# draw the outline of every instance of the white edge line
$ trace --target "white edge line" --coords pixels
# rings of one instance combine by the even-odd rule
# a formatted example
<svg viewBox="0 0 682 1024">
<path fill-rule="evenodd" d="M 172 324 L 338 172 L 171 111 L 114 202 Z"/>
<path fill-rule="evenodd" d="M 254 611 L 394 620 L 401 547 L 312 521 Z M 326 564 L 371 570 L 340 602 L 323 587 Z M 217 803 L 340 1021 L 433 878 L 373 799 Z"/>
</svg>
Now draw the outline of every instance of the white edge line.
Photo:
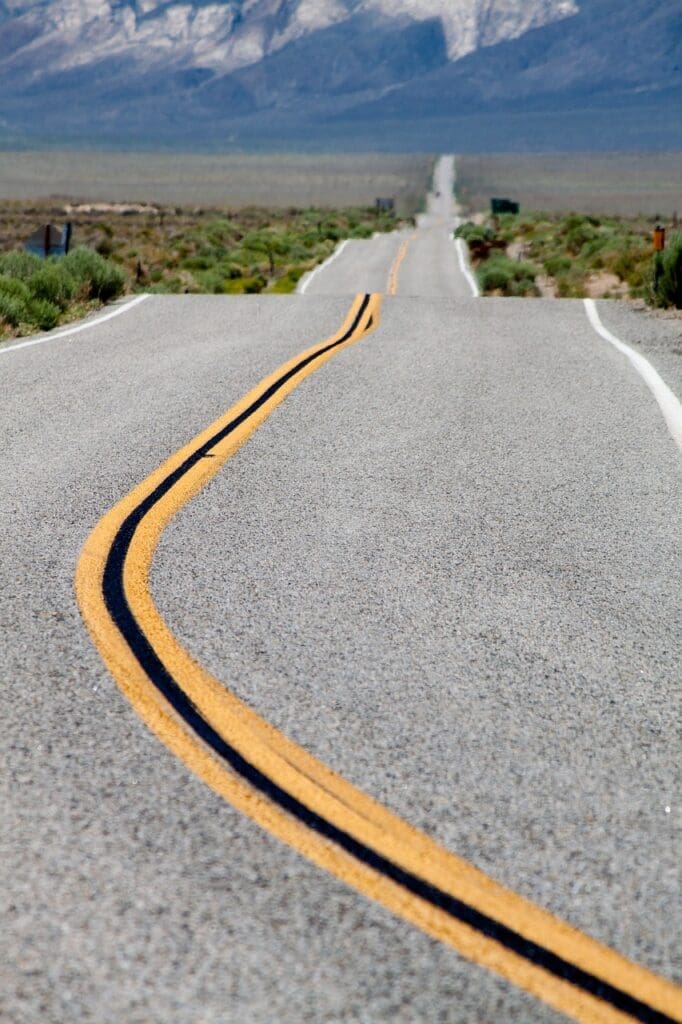
<svg viewBox="0 0 682 1024">
<path fill-rule="evenodd" d="M 323 263 L 307 274 L 297 290 L 299 295 L 303 295 L 314 278 L 319 272 L 327 268 L 342 252 L 351 240 L 346 238 Z"/>
<path fill-rule="evenodd" d="M 465 277 L 470 287 L 473 298 L 479 298 L 481 293 L 477 282 L 468 265 L 468 260 L 464 243 L 462 238 L 455 238 L 455 246 L 458 254 L 460 269 L 462 273 Z"/>
<path fill-rule="evenodd" d="M 600 319 L 595 302 L 591 299 L 585 299 L 584 303 L 588 318 L 595 331 L 614 346 L 628 358 L 652 392 L 663 414 L 669 430 L 678 447 L 682 450 L 682 405 L 677 397 L 663 380 L 648 360 L 624 343 L 605 328 Z"/>
<path fill-rule="evenodd" d="M 101 316 L 83 322 L 73 327 L 53 333 L 48 333 L 14 345 L 0 347 L 0 355 L 12 352 L 16 350 L 41 344 L 76 334 L 114 318 L 128 311 L 151 296 L 143 294 Z"/>
</svg>

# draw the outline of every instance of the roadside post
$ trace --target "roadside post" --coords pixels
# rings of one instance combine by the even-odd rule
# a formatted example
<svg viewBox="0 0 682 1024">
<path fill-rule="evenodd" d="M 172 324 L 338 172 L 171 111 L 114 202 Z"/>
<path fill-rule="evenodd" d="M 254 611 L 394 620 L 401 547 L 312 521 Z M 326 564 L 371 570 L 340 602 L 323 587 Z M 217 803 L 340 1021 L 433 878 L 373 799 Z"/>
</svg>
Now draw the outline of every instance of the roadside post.
<svg viewBox="0 0 682 1024">
<path fill-rule="evenodd" d="M 652 234 L 652 239 L 654 255 L 653 278 L 653 283 L 654 293 L 657 292 L 662 266 L 662 258 L 661 254 L 665 248 L 665 227 L 657 223 Z"/>
<path fill-rule="evenodd" d="M 653 231 L 652 237 L 653 243 L 653 248 L 655 252 L 662 252 L 665 248 L 666 228 L 657 224 Z"/>
</svg>

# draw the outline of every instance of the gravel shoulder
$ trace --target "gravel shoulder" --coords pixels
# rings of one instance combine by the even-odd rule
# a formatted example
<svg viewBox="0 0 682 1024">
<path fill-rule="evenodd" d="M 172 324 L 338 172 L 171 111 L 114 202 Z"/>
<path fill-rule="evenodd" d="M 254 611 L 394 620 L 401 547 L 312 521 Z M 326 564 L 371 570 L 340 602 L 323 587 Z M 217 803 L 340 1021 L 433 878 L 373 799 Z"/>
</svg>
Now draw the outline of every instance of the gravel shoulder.
<svg viewBox="0 0 682 1024">
<path fill-rule="evenodd" d="M 652 310 L 640 303 L 616 301 L 599 301 L 597 306 L 602 323 L 621 340 L 639 351 L 652 363 L 668 386 L 682 401 L 682 311 L 662 311 Z"/>
</svg>

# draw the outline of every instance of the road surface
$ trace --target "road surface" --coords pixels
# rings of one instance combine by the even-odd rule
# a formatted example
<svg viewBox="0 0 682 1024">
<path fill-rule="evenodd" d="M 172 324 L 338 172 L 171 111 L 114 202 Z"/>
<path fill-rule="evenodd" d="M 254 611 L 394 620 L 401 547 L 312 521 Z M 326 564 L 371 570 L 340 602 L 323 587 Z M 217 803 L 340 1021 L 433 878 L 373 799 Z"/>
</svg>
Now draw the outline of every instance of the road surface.
<svg viewBox="0 0 682 1024">
<path fill-rule="evenodd" d="M 441 160 L 436 164 L 433 192 L 427 197 L 426 212 L 418 216 L 418 229 L 377 236 L 371 240 L 351 240 L 327 267 L 302 279 L 299 291 L 308 296 L 318 296 L 375 292 L 398 293 L 404 297 L 469 299 L 472 290 L 459 268 L 459 262 L 452 240 L 452 231 L 457 221 L 457 213 L 453 197 L 454 169 L 452 160 Z"/>
<path fill-rule="evenodd" d="M 0 1018 L 4 1024 L 293 1024 L 329 1022 L 424 1024 L 548 1024 L 565 1020 L 679 1020 L 679 999 L 635 967 L 620 973 L 592 939 L 660 978 L 675 979 L 679 851 L 675 685 L 680 676 L 680 454 L 656 400 L 627 358 L 593 330 L 581 301 L 474 300 L 449 236 L 451 163 L 444 161 L 427 211 L 415 232 L 351 244 L 296 297 L 155 296 L 84 332 L 0 352 L 3 485 L 0 495 L 2 742 Z M 221 796 L 202 781 L 211 739 L 173 741 L 182 715 L 145 691 L 97 601 L 97 551 L 112 549 L 110 509 L 281 364 L 338 332 L 359 292 L 380 292 L 370 331 L 306 375 L 241 448 L 200 450 L 191 467 L 205 485 L 188 504 L 192 484 L 150 530 L 135 557 L 152 560 L 149 588 L 162 621 L 149 634 L 172 668 L 172 638 L 189 652 L 199 682 L 210 674 L 254 712 L 341 776 L 314 790 L 316 764 L 294 780 L 297 752 L 286 753 L 277 770 L 302 800 L 332 801 L 334 787 L 351 785 L 378 802 L 365 810 L 354 788 L 337 814 L 366 837 L 380 820 L 375 846 L 446 888 L 451 854 L 429 853 L 433 841 L 462 860 L 462 898 L 566 951 L 573 973 L 568 982 L 541 982 L 504 947 L 493 965 L 485 940 L 466 948 L 466 927 L 451 941 L 437 940 L 439 909 L 419 925 L 399 884 L 347 883 L 353 856 L 316 830 L 278 822 L 274 798 Z M 577 971 L 611 973 L 627 1007 L 585 993 Z M 537 906 L 576 928 L 574 941 L 552 923 L 533 924 Z M 264 731 L 254 724 L 247 755 L 256 763 Z M 133 702 L 126 701 L 101 658 L 100 649 Z M 389 811 L 429 838 L 400 831 Z M 73 596 L 78 571 L 80 599 L 93 642 Z M 275 838 L 290 826 L 293 846 Z"/>
</svg>

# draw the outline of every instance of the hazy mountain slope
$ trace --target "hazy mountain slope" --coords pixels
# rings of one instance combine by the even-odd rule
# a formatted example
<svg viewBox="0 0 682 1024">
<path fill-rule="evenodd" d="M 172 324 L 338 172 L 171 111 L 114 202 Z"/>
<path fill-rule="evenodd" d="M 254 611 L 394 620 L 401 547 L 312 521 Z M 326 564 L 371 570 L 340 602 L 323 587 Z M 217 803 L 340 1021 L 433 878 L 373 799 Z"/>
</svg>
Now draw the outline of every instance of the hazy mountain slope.
<svg viewBox="0 0 682 1024">
<path fill-rule="evenodd" d="M 407 89 L 401 87 L 380 104 L 382 116 L 407 116 L 442 110 L 448 103 L 469 104 L 478 109 L 491 105 L 531 106 L 546 103 L 550 96 L 565 97 L 570 101 L 581 95 L 595 101 L 599 94 L 619 92 L 637 94 L 682 85 L 682 3 L 646 0 L 594 0 L 581 4 L 581 11 L 569 20 L 530 31 L 521 38 L 469 56 L 427 75 Z M 379 107 L 368 106 L 357 116 L 373 116 Z"/>
<path fill-rule="evenodd" d="M 222 2 L 195 0 L 91 0 L 4 0 L 4 31 L 0 29 L 0 71 L 12 69 L 35 77 L 124 56 L 148 69 L 155 67 L 205 67 L 223 73 L 254 63 L 299 39 L 354 18 L 359 14 L 379 14 L 388 19 L 416 22 L 439 18 L 442 23 L 450 60 L 503 39 L 517 37 L 529 28 L 576 12 L 575 0 L 229 0 Z M 8 46 L 3 31 L 12 32 L 15 42 L 24 32 L 31 41 L 20 48 Z"/>
<path fill-rule="evenodd" d="M 280 95 L 276 115 L 263 110 L 239 123 L 237 130 L 244 145 L 261 135 L 298 141 L 323 132 L 330 145 L 360 148 L 370 140 L 375 148 L 415 149 L 446 148 L 462 151 L 506 149 L 682 149 L 682 4 L 668 0 L 632 0 L 625 6 L 618 0 L 583 0 L 578 16 L 527 32 L 521 38 L 474 52 L 459 61 L 447 63 L 373 99 L 350 104 L 334 112 L 309 103 L 305 112 L 293 108 L 285 112 L 286 100 Z M 267 69 L 267 60 L 258 66 L 261 74 Z M 244 71 L 233 76 L 242 81 Z"/>
<path fill-rule="evenodd" d="M 353 19 L 296 41 L 262 61 L 216 80 L 206 83 L 196 96 L 204 110 L 210 107 L 226 82 L 237 84 L 249 94 L 260 109 L 322 105 L 325 109 L 338 110 L 358 103 L 368 96 L 384 95 L 404 82 L 412 82 L 432 70 L 446 66 L 448 62 L 447 43 L 442 23 L 438 17 L 418 22 L 407 18 L 387 18 L 377 14 L 359 13 Z"/>
<path fill-rule="evenodd" d="M 581 0 L 578 13 L 572 0 L 230 0 L 226 3 L 159 3 L 155 0 L 48 0 L 40 6 L 26 0 L 0 0 L 0 134 L 58 140 L 143 145 L 200 145 L 208 148 L 335 145 L 381 149 L 535 148 L 545 137 L 552 148 L 589 148 L 593 145 L 636 148 L 640 145 L 671 149 L 682 132 L 676 98 L 681 76 L 682 4 L 676 0 Z M 623 113 L 613 122 L 589 111 L 611 107 Z"/>
<path fill-rule="evenodd" d="M 315 107 L 319 103 L 336 112 L 347 107 L 352 97 L 357 104 L 377 97 L 479 47 L 522 34 L 528 27 L 572 14 L 575 0 L 228 0 L 219 4 L 210 0 L 1 0 L 0 45 L 0 127 L 51 135 L 107 137 L 135 129 L 157 137 L 207 132 L 218 122 L 275 106 Z"/>
<path fill-rule="evenodd" d="M 26 84 L 11 105 L 15 120 L 28 122 L 53 138 L 56 124 L 68 138 L 88 129 L 97 138 L 111 138 L 118 133 L 143 133 L 151 140 L 171 140 L 175 133 L 186 139 L 212 139 L 224 124 L 267 109 L 290 108 L 298 117 L 319 106 L 337 113 L 366 99 L 381 95 L 407 77 L 417 77 L 447 62 L 446 42 L 440 20 L 420 21 L 386 19 L 379 15 L 357 14 L 353 19 L 297 40 L 261 62 L 222 77 L 204 69 L 178 69 L 161 72 L 128 58 L 114 57 L 98 63 L 95 75 L 88 65 L 65 70 Z M 49 105 L 41 102 L 49 94 Z"/>
</svg>

